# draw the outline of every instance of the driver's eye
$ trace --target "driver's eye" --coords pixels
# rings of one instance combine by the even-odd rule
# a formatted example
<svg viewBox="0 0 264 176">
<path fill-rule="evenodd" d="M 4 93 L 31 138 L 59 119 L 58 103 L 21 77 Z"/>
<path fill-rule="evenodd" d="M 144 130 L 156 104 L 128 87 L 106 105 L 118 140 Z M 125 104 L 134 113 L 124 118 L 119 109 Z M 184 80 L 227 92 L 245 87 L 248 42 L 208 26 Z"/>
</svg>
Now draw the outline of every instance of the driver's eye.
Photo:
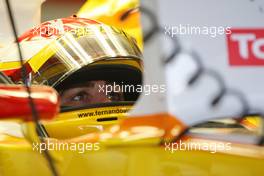
<svg viewBox="0 0 264 176">
<path fill-rule="evenodd" d="M 80 101 L 83 102 L 87 101 L 89 98 L 90 97 L 89 94 L 84 91 L 82 91 L 78 93 L 73 96 L 72 95 L 71 101 L 78 102 Z"/>
<path fill-rule="evenodd" d="M 114 101 L 123 101 L 124 99 L 122 93 L 118 92 L 110 92 L 107 96 L 109 100 Z"/>
</svg>

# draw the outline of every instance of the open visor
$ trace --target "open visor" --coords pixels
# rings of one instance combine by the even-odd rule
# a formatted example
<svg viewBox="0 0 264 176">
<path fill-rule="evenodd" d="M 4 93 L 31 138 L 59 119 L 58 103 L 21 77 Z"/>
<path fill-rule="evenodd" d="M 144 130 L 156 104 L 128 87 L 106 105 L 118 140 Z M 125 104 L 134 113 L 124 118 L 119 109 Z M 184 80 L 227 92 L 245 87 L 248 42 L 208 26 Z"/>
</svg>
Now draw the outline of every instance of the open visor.
<svg viewBox="0 0 264 176">
<path fill-rule="evenodd" d="M 98 24 L 100 25 L 91 25 L 84 28 L 80 28 L 66 33 L 61 37 L 45 47 L 37 54 L 31 58 L 28 62 L 32 71 L 30 78 L 33 83 L 49 85 L 50 86 L 55 87 L 72 74 L 83 67 L 91 64 L 95 64 L 99 61 L 107 63 L 112 63 L 110 62 L 105 62 L 109 60 L 115 62 L 120 61 L 119 64 L 130 65 L 140 70 L 141 66 L 141 53 L 134 39 L 126 35 L 123 31 L 107 26 Z"/>
</svg>

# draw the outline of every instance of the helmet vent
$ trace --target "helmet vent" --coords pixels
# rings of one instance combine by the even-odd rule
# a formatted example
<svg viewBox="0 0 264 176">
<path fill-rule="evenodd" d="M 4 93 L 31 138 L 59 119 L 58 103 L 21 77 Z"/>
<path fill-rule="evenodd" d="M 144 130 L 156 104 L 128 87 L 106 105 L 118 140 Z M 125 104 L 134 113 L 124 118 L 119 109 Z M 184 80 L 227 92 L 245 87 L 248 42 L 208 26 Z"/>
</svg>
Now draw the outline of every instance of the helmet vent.
<svg viewBox="0 0 264 176">
<path fill-rule="evenodd" d="M 113 117 L 109 118 L 99 118 L 98 117 L 97 122 L 112 121 L 117 120 L 119 119 L 116 117 Z"/>
</svg>

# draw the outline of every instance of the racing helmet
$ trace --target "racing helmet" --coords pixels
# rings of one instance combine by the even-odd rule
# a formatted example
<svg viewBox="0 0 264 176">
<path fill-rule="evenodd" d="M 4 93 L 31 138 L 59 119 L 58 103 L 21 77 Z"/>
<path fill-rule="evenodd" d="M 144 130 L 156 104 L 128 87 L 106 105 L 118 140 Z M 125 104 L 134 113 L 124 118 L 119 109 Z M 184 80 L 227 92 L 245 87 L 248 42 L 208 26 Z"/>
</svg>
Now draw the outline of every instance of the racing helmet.
<svg viewBox="0 0 264 176">
<path fill-rule="evenodd" d="M 116 122 L 121 119 L 127 116 L 129 111 L 139 95 L 135 88 L 142 84 L 142 54 L 136 43 L 135 39 L 131 37 L 121 30 L 89 19 L 74 17 L 70 17 L 46 22 L 28 31 L 19 38 L 20 45 L 29 45 L 29 51 L 31 55 L 25 64 L 28 76 L 27 80 L 31 84 L 36 84 L 52 86 L 57 90 L 60 95 L 61 103 L 61 114 L 51 122 L 42 122 L 49 136 L 59 138 L 70 138 L 91 132 L 100 130 L 106 126 Z M 16 82 L 20 82 L 19 68 L 11 70 L 6 70 L 10 77 Z"/>
</svg>

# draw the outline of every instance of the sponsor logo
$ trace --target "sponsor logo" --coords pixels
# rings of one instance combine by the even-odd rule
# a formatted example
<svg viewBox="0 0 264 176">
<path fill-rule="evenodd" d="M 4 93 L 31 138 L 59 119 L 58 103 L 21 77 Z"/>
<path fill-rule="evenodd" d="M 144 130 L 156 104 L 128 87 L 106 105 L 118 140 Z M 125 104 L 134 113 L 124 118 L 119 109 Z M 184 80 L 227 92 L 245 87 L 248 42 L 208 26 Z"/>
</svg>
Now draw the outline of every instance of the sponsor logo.
<svg viewBox="0 0 264 176">
<path fill-rule="evenodd" d="M 102 110 L 97 110 L 94 112 L 87 112 L 79 113 L 78 116 L 79 118 L 90 117 L 105 115 L 107 115 L 119 113 L 126 113 L 130 110 L 128 109 L 120 109 L 122 108 L 118 109 L 120 108 L 116 109 Z"/>
<path fill-rule="evenodd" d="M 231 29 L 231 34 L 227 34 L 227 44 L 228 48 L 229 64 L 232 66 L 264 66 L 264 29 Z"/>
</svg>

